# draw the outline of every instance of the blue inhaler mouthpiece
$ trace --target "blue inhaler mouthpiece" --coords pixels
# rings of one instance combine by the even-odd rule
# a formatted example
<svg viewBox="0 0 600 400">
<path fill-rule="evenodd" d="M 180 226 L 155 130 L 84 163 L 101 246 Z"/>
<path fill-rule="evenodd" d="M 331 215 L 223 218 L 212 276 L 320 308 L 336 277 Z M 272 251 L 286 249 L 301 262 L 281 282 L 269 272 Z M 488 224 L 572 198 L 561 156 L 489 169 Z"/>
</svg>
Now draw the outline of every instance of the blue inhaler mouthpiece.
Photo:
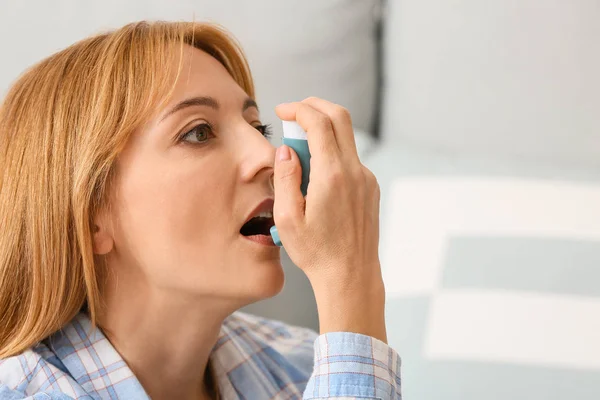
<svg viewBox="0 0 600 400">
<path fill-rule="evenodd" d="M 288 146 L 294 150 L 298 156 L 300 161 L 302 172 L 301 191 L 303 196 L 306 196 L 310 172 L 310 159 L 311 157 L 308 145 L 307 134 L 297 122 L 293 121 L 282 121 L 283 125 L 283 144 Z M 277 246 L 282 246 L 282 244 L 276 226 L 272 226 L 270 230 L 271 235 L 274 242 Z"/>
</svg>

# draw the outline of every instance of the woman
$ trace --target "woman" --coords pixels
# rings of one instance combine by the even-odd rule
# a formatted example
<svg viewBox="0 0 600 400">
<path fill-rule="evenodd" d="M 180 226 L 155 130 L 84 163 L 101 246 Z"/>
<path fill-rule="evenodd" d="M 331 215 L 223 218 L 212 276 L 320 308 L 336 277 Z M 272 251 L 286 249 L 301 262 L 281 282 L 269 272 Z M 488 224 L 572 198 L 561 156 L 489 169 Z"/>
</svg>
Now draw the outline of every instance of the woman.
<svg viewBox="0 0 600 400">
<path fill-rule="evenodd" d="M 359 163 L 349 116 L 343 108 L 317 98 L 277 106 L 276 112 L 282 120 L 296 120 L 308 133 L 312 157 L 310 186 L 305 200 L 299 189 L 301 173 L 297 156 L 285 145 L 275 150 L 265 138 L 270 129 L 261 123 L 249 69 L 240 49 L 225 32 L 209 24 L 140 22 L 80 42 L 42 61 L 24 74 L 10 90 L 0 110 L 0 388 L 0 399 L 191 399 L 400 398 L 399 356 L 385 344 L 384 291 L 378 257 L 378 186 L 372 174 Z M 279 293 L 284 281 L 279 252 L 267 233 L 274 222 L 292 260 L 306 273 L 315 291 L 321 334 L 237 312 L 238 308 Z"/>
</svg>

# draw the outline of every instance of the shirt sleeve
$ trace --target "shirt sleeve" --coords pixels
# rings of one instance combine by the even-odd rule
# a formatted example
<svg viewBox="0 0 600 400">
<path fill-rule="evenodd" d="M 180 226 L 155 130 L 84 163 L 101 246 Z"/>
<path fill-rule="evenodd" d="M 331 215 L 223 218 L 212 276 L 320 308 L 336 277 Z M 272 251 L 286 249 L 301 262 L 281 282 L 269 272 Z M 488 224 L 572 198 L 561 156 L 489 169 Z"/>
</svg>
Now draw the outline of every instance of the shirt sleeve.
<svg viewBox="0 0 600 400">
<path fill-rule="evenodd" d="M 364 335 L 346 332 L 336 332 L 322 335 L 315 340 L 314 347 L 314 369 L 305 389 L 303 399 L 352 399 L 357 398 L 364 399 L 401 400 L 401 379 L 400 375 L 401 363 L 399 355 L 389 346 L 377 339 Z"/>
</svg>

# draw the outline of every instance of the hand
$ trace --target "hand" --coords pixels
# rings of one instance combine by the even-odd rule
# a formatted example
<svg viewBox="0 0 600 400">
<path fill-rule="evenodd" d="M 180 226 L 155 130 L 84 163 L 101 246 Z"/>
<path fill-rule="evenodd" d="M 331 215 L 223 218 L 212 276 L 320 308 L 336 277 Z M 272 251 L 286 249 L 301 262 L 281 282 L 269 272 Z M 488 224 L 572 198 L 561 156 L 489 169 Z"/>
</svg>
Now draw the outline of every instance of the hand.
<svg viewBox="0 0 600 400">
<path fill-rule="evenodd" d="M 378 254 L 379 230 L 379 210 L 380 192 L 375 176 L 361 164 L 357 152 L 351 118 L 347 110 L 340 106 L 317 98 L 309 98 L 304 101 L 279 105 L 276 109 L 277 115 L 284 120 L 297 121 L 307 133 L 311 157 L 310 181 L 305 199 L 300 191 L 301 169 L 298 157 L 290 147 L 282 146 L 277 150 L 274 177 L 275 194 L 274 219 L 281 239 L 291 259 L 307 276 L 314 290 L 318 308 L 321 333 L 336 331 L 347 331 L 365 334 L 386 341 L 384 315 L 385 296 Z"/>
</svg>

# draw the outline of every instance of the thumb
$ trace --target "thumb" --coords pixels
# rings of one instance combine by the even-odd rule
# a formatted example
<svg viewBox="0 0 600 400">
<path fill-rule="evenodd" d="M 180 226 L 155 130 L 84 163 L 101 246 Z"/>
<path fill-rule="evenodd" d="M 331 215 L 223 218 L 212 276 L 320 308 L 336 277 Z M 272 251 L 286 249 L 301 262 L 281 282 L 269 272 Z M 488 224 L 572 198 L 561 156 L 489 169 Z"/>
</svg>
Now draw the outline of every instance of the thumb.
<svg viewBox="0 0 600 400">
<path fill-rule="evenodd" d="M 283 145 L 277 149 L 275 162 L 274 175 L 274 191 L 275 199 L 273 211 L 273 216 L 275 224 L 280 232 L 298 224 L 304 218 L 304 198 L 300 190 L 301 180 L 301 167 L 299 159 L 296 153 L 289 146 Z"/>
</svg>

